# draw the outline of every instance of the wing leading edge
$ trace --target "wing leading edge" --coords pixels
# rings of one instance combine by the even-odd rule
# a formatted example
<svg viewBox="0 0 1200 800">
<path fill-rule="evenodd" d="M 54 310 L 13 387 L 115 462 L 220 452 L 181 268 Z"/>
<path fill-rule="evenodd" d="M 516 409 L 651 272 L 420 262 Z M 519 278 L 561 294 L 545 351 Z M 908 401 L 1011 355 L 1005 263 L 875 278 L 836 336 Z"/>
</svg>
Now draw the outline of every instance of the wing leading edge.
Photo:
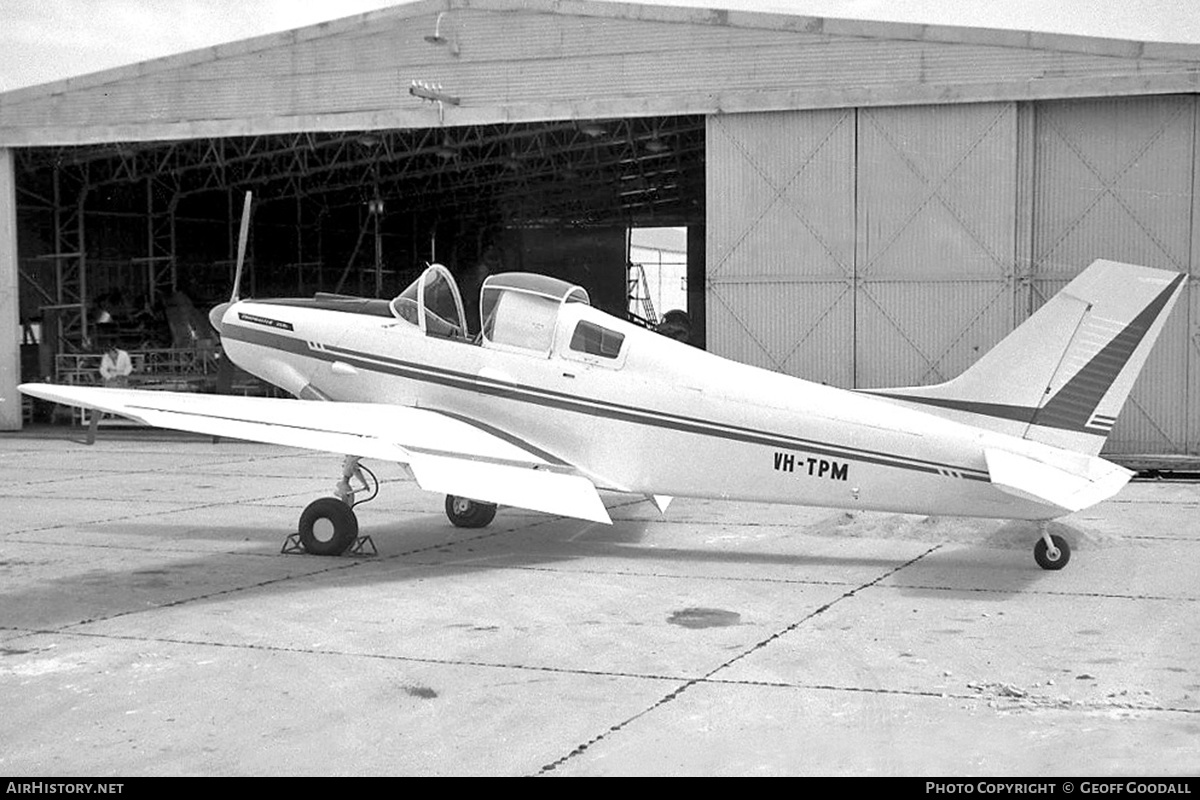
<svg viewBox="0 0 1200 800">
<path fill-rule="evenodd" d="M 46 384 L 22 384 L 20 392 L 43 399 L 123 416 L 150 426 L 377 459 L 407 464 L 422 489 L 576 518 L 612 524 L 593 482 L 568 465 L 556 464 L 527 449 L 467 422 L 429 409 L 369 403 L 339 403 L 286 399 L 206 395 Z"/>
</svg>

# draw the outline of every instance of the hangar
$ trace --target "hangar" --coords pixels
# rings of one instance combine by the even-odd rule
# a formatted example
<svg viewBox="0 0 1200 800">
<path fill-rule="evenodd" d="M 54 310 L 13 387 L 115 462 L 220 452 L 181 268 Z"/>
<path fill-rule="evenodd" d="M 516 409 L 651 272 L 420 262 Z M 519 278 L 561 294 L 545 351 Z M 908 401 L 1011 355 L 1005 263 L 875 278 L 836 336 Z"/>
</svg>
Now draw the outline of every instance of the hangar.
<svg viewBox="0 0 1200 800">
<path fill-rule="evenodd" d="M 79 379 L 77 365 L 98 346 L 102 319 L 154 308 L 181 294 L 202 308 L 228 292 L 243 192 L 255 192 L 249 285 L 258 296 L 329 291 L 390 296 L 429 260 L 447 264 L 465 288 L 488 272 L 516 269 L 546 272 L 585 284 L 599 306 L 623 313 L 630 297 L 629 230 L 671 226 L 687 230 L 687 301 L 696 344 L 741 361 L 848 388 L 934 383 L 959 373 L 1096 257 L 1194 273 L 1200 253 L 1197 166 L 1200 47 L 1057 35 L 576 0 L 421 0 L 364 15 L 0 94 L 0 380 L 0 398 L 14 398 L 18 375 Z M 1200 291 L 1191 286 L 1163 335 L 1108 444 L 1108 454 L 1168 459 L 1200 453 Z M 203 358 L 176 340 L 159 352 L 165 371 L 203 369 Z M 22 409 L 0 401 L 0 430 L 21 427 Z"/>
</svg>

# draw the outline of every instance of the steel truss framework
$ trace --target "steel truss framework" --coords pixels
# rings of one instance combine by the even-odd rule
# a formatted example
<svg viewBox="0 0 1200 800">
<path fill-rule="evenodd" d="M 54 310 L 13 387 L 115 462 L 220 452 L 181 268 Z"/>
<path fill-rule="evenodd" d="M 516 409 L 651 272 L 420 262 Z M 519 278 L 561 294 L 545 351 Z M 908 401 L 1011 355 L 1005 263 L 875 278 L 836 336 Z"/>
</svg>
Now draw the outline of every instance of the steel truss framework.
<svg viewBox="0 0 1200 800">
<path fill-rule="evenodd" d="M 55 252 L 38 256 L 54 260 L 54 286 L 36 286 L 41 297 L 63 307 L 64 344 L 83 343 L 88 336 L 88 231 L 96 214 L 127 217 L 144 228 L 144 243 L 124 256 L 145 275 L 145 286 L 162 293 L 174 289 L 192 257 L 179 230 L 189 213 L 223 229 L 229 268 L 236 248 L 236 223 L 244 190 L 255 192 L 256 221 L 268 222 L 277 234 L 270 242 L 274 269 L 301 291 L 317 288 L 370 288 L 346 284 L 353 266 L 372 260 L 368 234 L 377 225 L 391 231 L 427 231 L 445 225 L 482 232 L 519 228 L 698 224 L 704 220 L 704 117 L 690 116 L 331 133 L 305 133 L 19 150 L 18 203 L 37 212 L 52 231 Z M 346 263 L 330 263 L 325 245 L 332 236 L 356 242 Z"/>
</svg>

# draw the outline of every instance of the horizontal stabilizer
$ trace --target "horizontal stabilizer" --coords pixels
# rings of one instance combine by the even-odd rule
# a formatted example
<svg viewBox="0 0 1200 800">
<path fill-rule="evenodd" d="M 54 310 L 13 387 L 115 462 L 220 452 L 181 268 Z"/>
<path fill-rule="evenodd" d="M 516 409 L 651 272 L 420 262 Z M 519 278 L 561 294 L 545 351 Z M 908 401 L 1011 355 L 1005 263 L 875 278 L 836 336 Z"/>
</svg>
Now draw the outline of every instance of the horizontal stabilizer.
<svg viewBox="0 0 1200 800">
<path fill-rule="evenodd" d="M 1073 459 L 1076 463 L 1067 466 L 1050 464 L 1031 457 L 993 448 L 986 448 L 985 457 L 991 481 L 998 489 L 1012 495 L 1071 512 L 1082 510 L 1115 495 L 1135 475 L 1131 471 L 1100 458 L 1083 456 Z"/>
</svg>

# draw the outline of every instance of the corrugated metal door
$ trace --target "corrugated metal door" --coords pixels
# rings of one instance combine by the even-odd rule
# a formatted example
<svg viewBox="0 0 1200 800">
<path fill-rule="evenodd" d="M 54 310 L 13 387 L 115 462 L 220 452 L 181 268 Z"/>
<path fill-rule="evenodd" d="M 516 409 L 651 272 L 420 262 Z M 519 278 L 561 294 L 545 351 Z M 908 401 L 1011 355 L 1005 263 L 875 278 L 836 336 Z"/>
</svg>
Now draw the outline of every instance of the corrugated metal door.
<svg viewBox="0 0 1200 800">
<path fill-rule="evenodd" d="M 1185 401 L 1184 412 L 1188 420 L 1187 429 L 1188 455 L 1200 455 L 1200 288 L 1196 287 L 1197 271 L 1194 266 L 1184 299 L 1188 302 L 1188 315 L 1186 337 L 1188 342 L 1187 373 L 1188 396 Z M 1195 235 L 1200 225 L 1194 222 L 1193 231 Z M 1176 310 L 1174 314 L 1182 314 L 1184 310 Z M 1197 209 L 1197 217 L 1200 217 L 1200 209 Z M 1200 194 L 1200 184 L 1196 193 Z M 1196 180 L 1200 183 L 1200 175 Z"/>
<path fill-rule="evenodd" d="M 1039 103 L 1036 107 L 1035 149 L 1036 153 L 1030 309 L 1036 308 L 1096 257 L 1188 273 L 1191 259 L 1196 103 L 1193 97 L 1148 97 Z M 1105 447 L 1107 453 L 1196 453 L 1197 432 L 1193 423 L 1197 393 L 1196 346 L 1189 343 L 1190 317 L 1195 302 L 1185 297 L 1174 310 Z M 1187 290 L 1196 297 L 1194 280 Z"/>
<path fill-rule="evenodd" d="M 956 106 L 821 111 L 710 117 L 708 144 L 709 226 L 709 349 L 737 360 L 844 387 L 870 387 L 938 382 L 958 373 L 1012 328 L 1016 109 L 1012 103 Z M 936 324 L 929 323 L 930 308 L 937 308 Z"/>
<path fill-rule="evenodd" d="M 739 360 L 840 386 L 871 387 L 935 383 L 959 374 L 1097 257 L 1196 274 L 1194 251 L 1200 253 L 1200 184 L 1196 156 L 1200 101 L 1190 95 L 1031 103 L 1019 109 L 1012 103 L 857 109 L 714 117 L 709 120 L 708 316 L 710 349 Z M 1163 333 L 1106 447 L 1107 453 L 1200 454 L 1200 283 L 1193 279 Z"/>
<path fill-rule="evenodd" d="M 854 178 L 855 110 L 733 115 L 708 118 L 707 168 L 708 172 L 707 318 L 709 350 L 743 362 L 836 385 L 850 386 L 853 368 Z"/>
<path fill-rule="evenodd" d="M 1016 106 L 1007 103 L 917 107 L 860 109 L 858 119 L 858 231 L 855 387 L 875 387 L 938 383 L 957 375 L 1012 329 L 1016 170 Z"/>
</svg>

